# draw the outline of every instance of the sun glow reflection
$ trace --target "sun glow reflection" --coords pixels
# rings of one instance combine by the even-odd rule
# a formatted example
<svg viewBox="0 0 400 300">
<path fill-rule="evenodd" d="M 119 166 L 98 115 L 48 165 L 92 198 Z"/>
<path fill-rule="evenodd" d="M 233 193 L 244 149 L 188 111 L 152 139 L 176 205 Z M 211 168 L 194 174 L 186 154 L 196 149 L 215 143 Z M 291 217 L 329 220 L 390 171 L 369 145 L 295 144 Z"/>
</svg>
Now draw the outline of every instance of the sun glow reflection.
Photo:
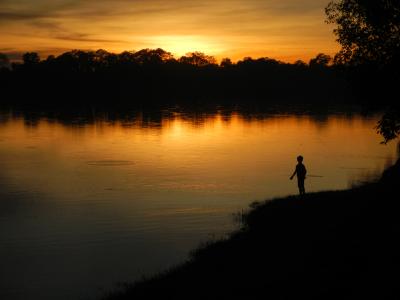
<svg viewBox="0 0 400 300">
<path fill-rule="evenodd" d="M 5 171 L 23 186 L 43 187 L 43 192 L 57 198 L 59 194 L 68 195 L 71 186 L 86 192 L 89 177 L 101 190 L 113 184 L 117 187 L 123 187 L 128 182 L 144 193 L 149 186 L 156 189 L 156 198 L 167 189 L 171 191 L 206 190 L 224 194 L 237 193 L 239 199 L 250 191 L 254 197 L 275 196 L 286 191 L 296 192 L 296 186 L 287 184 L 288 174 L 293 168 L 293 158 L 300 153 L 307 157 L 307 164 L 312 166 L 312 174 L 323 174 L 325 179 L 310 181 L 310 190 L 337 189 L 347 186 L 350 174 L 357 174 L 350 170 L 381 170 L 382 158 L 395 157 L 395 145 L 385 149 L 384 155 L 380 143 L 381 137 L 371 130 L 376 122 L 375 118 L 367 119 L 356 116 L 349 118 L 334 116 L 321 120 L 306 116 L 273 116 L 262 118 L 252 118 L 234 114 L 201 115 L 166 117 L 149 126 L 148 119 L 139 113 L 130 124 L 123 121 L 110 122 L 101 118 L 83 127 L 67 126 L 63 124 L 42 119 L 33 126 L 18 118 L 0 125 L 0 153 L 4 162 L 15 157 L 30 159 L 44 158 L 39 162 L 47 171 L 37 174 L 37 162 L 32 165 L 32 169 L 21 169 L 17 175 L 11 166 Z M 76 169 L 87 175 L 75 181 Z M 111 174 L 116 177 L 110 182 Z M 346 141 L 345 145 L 337 141 Z M 101 167 L 104 172 L 98 172 Z"/>
</svg>

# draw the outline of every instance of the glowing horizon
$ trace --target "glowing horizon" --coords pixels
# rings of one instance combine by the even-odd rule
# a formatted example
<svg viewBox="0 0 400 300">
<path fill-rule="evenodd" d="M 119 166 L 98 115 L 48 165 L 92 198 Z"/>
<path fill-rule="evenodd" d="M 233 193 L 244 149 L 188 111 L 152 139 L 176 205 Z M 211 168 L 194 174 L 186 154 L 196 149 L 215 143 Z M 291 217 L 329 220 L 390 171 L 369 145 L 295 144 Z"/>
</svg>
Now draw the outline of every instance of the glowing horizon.
<svg viewBox="0 0 400 300">
<path fill-rule="evenodd" d="M 104 49 L 111 52 L 136 51 L 146 48 L 161 48 L 172 53 L 177 58 L 189 52 L 198 51 L 214 56 L 219 60 L 227 56 L 236 62 L 246 56 L 255 57 L 268 57 L 288 62 L 300 59 L 307 61 L 321 52 L 332 55 L 339 49 L 332 32 L 332 26 L 325 23 L 324 7 L 328 4 L 328 0 L 306 0 L 301 2 L 294 0 L 223 0 L 219 1 L 203 0 L 196 1 L 182 0 L 163 1 L 159 0 L 96 0 L 35 0 L 0 0 L 0 11 L 0 52 L 7 54 L 13 60 L 19 59 L 23 52 L 31 51 L 38 52 L 43 59 L 49 54 L 57 55 L 73 49 L 90 50 Z"/>
</svg>

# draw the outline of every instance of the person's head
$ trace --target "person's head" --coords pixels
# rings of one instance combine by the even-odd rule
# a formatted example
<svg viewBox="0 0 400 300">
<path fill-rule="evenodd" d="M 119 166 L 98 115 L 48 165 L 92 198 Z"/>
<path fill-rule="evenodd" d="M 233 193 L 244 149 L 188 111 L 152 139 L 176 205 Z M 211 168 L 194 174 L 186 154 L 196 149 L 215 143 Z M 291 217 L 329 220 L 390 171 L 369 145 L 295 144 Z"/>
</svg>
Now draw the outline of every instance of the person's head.
<svg viewBox="0 0 400 300">
<path fill-rule="evenodd" d="M 300 163 L 304 162 L 303 161 L 303 156 L 300 155 L 297 157 L 297 161 Z"/>
</svg>

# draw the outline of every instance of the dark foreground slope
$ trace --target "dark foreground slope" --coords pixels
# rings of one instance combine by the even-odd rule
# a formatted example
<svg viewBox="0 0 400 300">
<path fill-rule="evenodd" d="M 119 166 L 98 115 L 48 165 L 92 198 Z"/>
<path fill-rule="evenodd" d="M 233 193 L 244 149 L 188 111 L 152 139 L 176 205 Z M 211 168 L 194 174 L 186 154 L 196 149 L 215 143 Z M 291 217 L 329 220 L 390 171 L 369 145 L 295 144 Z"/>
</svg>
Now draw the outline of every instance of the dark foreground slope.
<svg viewBox="0 0 400 300">
<path fill-rule="evenodd" d="M 344 191 L 309 194 L 302 198 L 294 196 L 256 205 L 243 219 L 242 230 L 233 234 L 229 239 L 212 243 L 195 252 L 189 262 L 150 279 L 139 282 L 127 287 L 123 292 L 110 295 L 105 299 L 151 299 L 151 295 L 162 299 L 309 299 L 362 299 L 370 296 L 376 299 L 399 299 L 400 259 L 400 199 L 398 193 L 400 162 L 385 173 L 380 182 Z"/>
</svg>

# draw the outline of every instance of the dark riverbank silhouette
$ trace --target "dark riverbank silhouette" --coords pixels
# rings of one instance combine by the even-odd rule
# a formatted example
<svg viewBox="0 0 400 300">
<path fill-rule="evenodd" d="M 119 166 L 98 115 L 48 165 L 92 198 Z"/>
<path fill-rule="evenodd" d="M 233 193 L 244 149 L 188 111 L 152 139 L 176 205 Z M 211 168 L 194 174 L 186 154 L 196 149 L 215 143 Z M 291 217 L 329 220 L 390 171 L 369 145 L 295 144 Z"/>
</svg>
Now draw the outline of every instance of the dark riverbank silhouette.
<svg viewBox="0 0 400 300">
<path fill-rule="evenodd" d="M 323 192 L 308 194 L 301 197 L 293 196 L 263 203 L 255 203 L 250 212 L 242 215 L 242 228 L 227 239 L 210 243 L 194 251 L 189 261 L 164 273 L 127 285 L 122 291 L 114 293 L 104 298 L 108 300 L 121 299 L 148 299 L 154 296 L 160 296 L 164 299 L 335 299 L 364 299 L 369 296 L 378 299 L 393 299 L 399 296 L 397 271 L 400 267 L 398 235 L 400 228 L 398 213 L 400 206 L 396 184 L 400 177 L 400 163 L 385 171 L 380 181 L 342 191 Z"/>
</svg>

